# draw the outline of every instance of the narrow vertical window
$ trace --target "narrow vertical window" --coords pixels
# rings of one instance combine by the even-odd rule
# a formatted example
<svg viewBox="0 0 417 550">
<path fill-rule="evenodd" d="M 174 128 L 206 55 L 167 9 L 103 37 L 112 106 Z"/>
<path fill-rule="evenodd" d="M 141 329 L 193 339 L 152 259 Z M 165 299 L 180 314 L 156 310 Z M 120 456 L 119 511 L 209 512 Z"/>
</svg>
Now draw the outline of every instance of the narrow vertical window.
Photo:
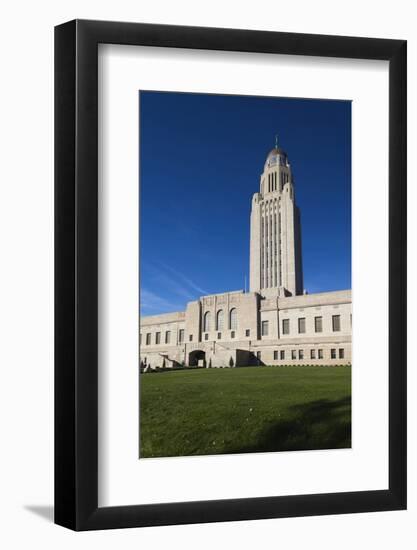
<svg viewBox="0 0 417 550">
<path fill-rule="evenodd" d="M 155 344 L 159 345 L 157 344 L 160 344 L 161 337 L 161 333 L 160 332 L 156 332 L 155 343 Z"/>
<path fill-rule="evenodd" d="M 171 333 L 170 331 L 166 331 L 165 334 L 165 344 L 169 344 L 170 342 Z"/>
<path fill-rule="evenodd" d="M 333 332 L 337 332 L 341 330 L 340 317 L 340 315 L 333 315 L 332 318 L 332 324 Z"/>
<path fill-rule="evenodd" d="M 336 349 L 331 349 L 331 359 L 336 359 Z"/>
<path fill-rule="evenodd" d="M 223 330 L 224 326 L 224 317 L 223 310 L 219 310 L 217 313 L 216 326 L 216 330 L 221 331 Z"/>
<path fill-rule="evenodd" d="M 306 319 L 304 318 L 299 318 L 298 321 L 298 333 L 300 334 L 305 333 L 306 329 Z"/>
<path fill-rule="evenodd" d="M 237 328 L 237 312 L 236 308 L 232 308 L 230 311 L 229 317 L 229 325 L 231 330 L 236 330 Z"/>
<path fill-rule="evenodd" d="M 288 319 L 283 319 L 282 322 L 282 332 L 285 336 L 286 335 L 290 334 L 290 320 Z"/>
<path fill-rule="evenodd" d="M 291 359 L 294 360 L 296 359 L 296 350 L 292 350 L 291 353 Z"/>
<path fill-rule="evenodd" d="M 323 359 L 323 351 L 324 350 L 320 349 L 318 351 L 318 359 Z"/>
<path fill-rule="evenodd" d="M 280 353 L 280 359 L 283 360 L 285 359 L 285 350 L 281 350 Z"/>
<path fill-rule="evenodd" d="M 278 351 L 274 351 L 274 356 L 273 354 L 274 360 L 278 360 Z"/>
<path fill-rule="evenodd" d="M 316 356 L 315 349 L 311 349 L 310 354 L 310 358 L 312 359 L 316 359 Z"/>
<path fill-rule="evenodd" d="M 152 334 L 148 333 L 146 335 L 146 345 L 150 345 L 151 343 L 151 335 Z"/>
<path fill-rule="evenodd" d="M 269 321 L 265 320 L 266 321 L 262 321 L 261 328 L 261 332 L 262 336 L 267 336 L 269 332 Z"/>
<path fill-rule="evenodd" d="M 318 333 L 322 332 L 322 317 L 320 316 L 316 317 L 315 318 L 315 332 Z"/>
<path fill-rule="evenodd" d="M 339 357 L 340 359 L 344 359 L 344 350 L 345 349 L 341 348 L 339 350 Z"/>
<path fill-rule="evenodd" d="M 211 319 L 210 312 L 206 312 L 204 315 L 203 328 L 203 332 L 209 332 L 210 330 L 210 323 Z"/>
<path fill-rule="evenodd" d="M 304 352 L 301 348 L 298 353 L 299 357 L 299 360 L 303 360 L 304 358 Z"/>
<path fill-rule="evenodd" d="M 184 329 L 180 329 L 179 332 L 179 343 L 183 343 L 184 341 Z"/>
</svg>

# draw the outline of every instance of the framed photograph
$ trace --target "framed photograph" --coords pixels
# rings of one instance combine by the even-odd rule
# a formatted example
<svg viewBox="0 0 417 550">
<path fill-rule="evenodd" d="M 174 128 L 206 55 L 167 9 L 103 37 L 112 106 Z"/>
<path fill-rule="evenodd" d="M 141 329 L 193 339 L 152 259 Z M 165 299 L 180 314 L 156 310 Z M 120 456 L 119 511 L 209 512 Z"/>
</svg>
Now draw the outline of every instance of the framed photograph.
<svg viewBox="0 0 417 550">
<path fill-rule="evenodd" d="M 86 530 L 406 509 L 406 41 L 396 40 L 76 20 L 55 28 L 55 255 L 56 261 L 55 390 L 55 522 L 73 530 Z"/>
</svg>

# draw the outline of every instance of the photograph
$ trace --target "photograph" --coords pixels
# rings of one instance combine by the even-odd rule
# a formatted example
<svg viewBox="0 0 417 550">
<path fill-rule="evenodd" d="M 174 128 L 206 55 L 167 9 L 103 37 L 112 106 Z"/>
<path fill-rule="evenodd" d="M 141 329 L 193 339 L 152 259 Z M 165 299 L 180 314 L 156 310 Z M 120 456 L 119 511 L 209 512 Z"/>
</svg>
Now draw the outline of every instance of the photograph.
<svg viewBox="0 0 417 550">
<path fill-rule="evenodd" d="M 148 91 L 139 91 L 140 192 L 140 333 L 139 458 L 351 448 L 352 297 L 351 292 L 351 101 L 240 96 Z"/>
</svg>

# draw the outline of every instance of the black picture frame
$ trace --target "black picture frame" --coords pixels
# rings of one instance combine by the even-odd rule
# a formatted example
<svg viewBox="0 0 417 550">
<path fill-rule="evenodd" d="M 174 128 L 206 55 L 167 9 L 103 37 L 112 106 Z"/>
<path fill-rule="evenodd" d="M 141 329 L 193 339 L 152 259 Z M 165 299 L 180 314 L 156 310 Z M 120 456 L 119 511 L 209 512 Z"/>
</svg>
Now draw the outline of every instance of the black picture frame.
<svg viewBox="0 0 417 550">
<path fill-rule="evenodd" d="M 406 111 L 406 41 L 229 29 L 205 28 L 97 21 L 74 20 L 55 27 L 55 523 L 76 530 L 85 530 L 332 514 L 406 509 Z M 110 507 L 98 507 L 98 313 L 98 44 L 117 44 L 346 58 L 385 60 L 389 61 L 389 236 L 389 321 L 389 488 L 385 490 L 236 499 Z"/>
</svg>

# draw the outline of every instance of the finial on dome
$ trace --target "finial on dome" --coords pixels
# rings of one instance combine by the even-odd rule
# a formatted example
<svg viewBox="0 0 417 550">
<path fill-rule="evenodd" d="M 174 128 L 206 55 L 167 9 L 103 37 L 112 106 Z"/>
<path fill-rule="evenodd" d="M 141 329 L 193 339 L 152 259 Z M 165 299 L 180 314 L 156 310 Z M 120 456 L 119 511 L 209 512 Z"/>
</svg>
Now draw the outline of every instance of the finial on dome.
<svg viewBox="0 0 417 550">
<path fill-rule="evenodd" d="M 275 148 L 278 149 L 278 136 L 276 133 L 275 138 Z"/>
</svg>

